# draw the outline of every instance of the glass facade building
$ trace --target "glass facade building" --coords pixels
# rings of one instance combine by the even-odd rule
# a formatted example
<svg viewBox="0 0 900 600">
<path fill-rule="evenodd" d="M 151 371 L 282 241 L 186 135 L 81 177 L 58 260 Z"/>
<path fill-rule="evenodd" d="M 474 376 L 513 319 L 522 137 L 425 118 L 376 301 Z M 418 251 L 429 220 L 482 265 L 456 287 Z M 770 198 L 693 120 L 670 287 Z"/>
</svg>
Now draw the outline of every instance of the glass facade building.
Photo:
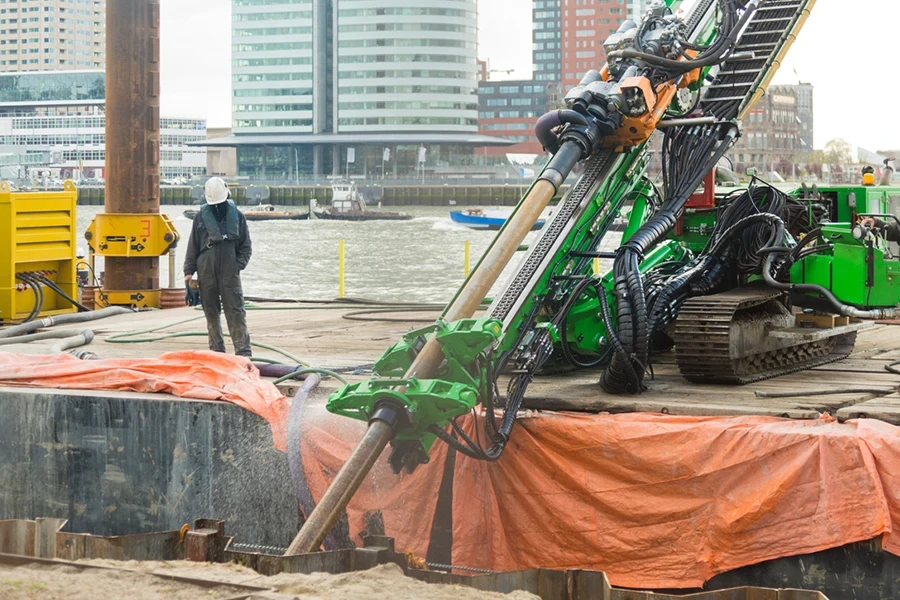
<svg viewBox="0 0 900 600">
<path fill-rule="evenodd" d="M 444 157 L 466 154 L 462 147 L 474 145 L 466 136 L 478 138 L 478 108 L 476 46 L 477 0 L 435 0 L 426 4 L 418 0 L 232 0 L 232 69 L 233 139 L 215 144 L 233 143 L 238 149 L 238 171 L 241 176 L 273 178 L 332 173 L 367 174 L 384 168 L 399 175 L 418 171 L 421 146 L 426 146 L 425 155 L 437 163 Z M 425 136 L 436 133 L 460 135 L 459 148 L 425 142 Z M 379 134 L 404 134 L 408 143 L 377 143 Z M 316 143 L 316 136 L 347 141 Z M 253 144 L 253 137 L 265 137 L 268 143 Z"/>
<path fill-rule="evenodd" d="M 66 178 L 102 178 L 105 174 L 105 72 L 98 70 L 74 72 L 35 72 L 0 73 L 0 154 L 38 154 L 52 158 L 39 169 Z M 206 122 L 202 119 L 176 118 L 160 118 L 161 139 L 160 151 L 162 179 L 206 174 L 206 148 L 187 145 L 206 140 Z"/>
<path fill-rule="evenodd" d="M 536 81 L 545 82 L 559 82 L 561 78 L 562 61 L 561 36 L 562 23 L 561 18 L 561 5 L 564 0 L 533 0 L 532 6 L 533 38 L 533 77 Z"/>
<path fill-rule="evenodd" d="M 0 74 L 0 103 L 55 103 L 73 101 L 98 100 L 102 102 L 105 98 L 105 77 L 103 72 L 93 71 L 71 71 L 69 72 L 53 72 L 43 73 L 38 76 L 31 74 Z"/>
<path fill-rule="evenodd" d="M 313 73 L 312 22 L 313 0 L 282 0 L 278 1 L 234 0 L 232 11 L 232 58 L 233 132 L 238 133 L 273 133 L 277 132 L 312 133 Z"/>
</svg>

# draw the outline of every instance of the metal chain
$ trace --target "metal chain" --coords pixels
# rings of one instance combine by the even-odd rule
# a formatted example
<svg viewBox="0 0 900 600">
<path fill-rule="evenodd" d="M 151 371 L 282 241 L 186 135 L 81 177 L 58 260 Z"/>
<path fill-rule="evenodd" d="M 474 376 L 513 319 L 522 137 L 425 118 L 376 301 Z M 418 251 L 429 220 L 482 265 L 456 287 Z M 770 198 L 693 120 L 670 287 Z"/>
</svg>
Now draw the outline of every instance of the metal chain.
<svg viewBox="0 0 900 600">
<path fill-rule="evenodd" d="M 431 569 L 447 570 L 445 571 L 456 570 L 465 571 L 483 574 L 494 574 L 498 573 L 495 571 L 484 569 L 470 567 L 458 566 L 427 562 L 427 566 Z"/>
<path fill-rule="evenodd" d="M 273 554 L 283 555 L 287 548 L 272 546 L 237 542 L 233 542 L 225 549 L 228 550 L 232 549 L 237 551 L 258 552 L 266 551 Z M 484 574 L 496 574 L 496 571 L 471 567 L 459 566 L 437 563 L 428 562 L 427 565 L 430 569 L 435 569 L 449 571 L 456 570 Z"/>
<path fill-rule="evenodd" d="M 237 551 L 254 552 L 262 552 L 283 555 L 287 549 L 282 547 L 263 545 L 245 543 L 233 542 L 225 550 L 229 550 L 233 549 Z"/>
</svg>

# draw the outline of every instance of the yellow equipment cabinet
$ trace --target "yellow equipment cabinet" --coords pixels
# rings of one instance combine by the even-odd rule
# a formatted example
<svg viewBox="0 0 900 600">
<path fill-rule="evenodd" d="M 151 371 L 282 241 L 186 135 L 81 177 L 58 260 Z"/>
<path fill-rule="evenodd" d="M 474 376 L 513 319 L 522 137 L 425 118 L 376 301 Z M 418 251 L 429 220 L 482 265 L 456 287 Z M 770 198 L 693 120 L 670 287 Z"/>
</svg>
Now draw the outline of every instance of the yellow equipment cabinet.
<svg viewBox="0 0 900 600">
<path fill-rule="evenodd" d="M 74 312 L 76 307 L 52 287 L 56 287 L 73 299 L 77 299 L 78 288 L 75 271 L 76 255 L 76 214 L 77 190 L 71 181 L 65 182 L 63 191 L 25 192 L 12 191 L 9 182 L 0 182 L 0 318 L 3 322 L 23 320 L 32 317 Z"/>
</svg>

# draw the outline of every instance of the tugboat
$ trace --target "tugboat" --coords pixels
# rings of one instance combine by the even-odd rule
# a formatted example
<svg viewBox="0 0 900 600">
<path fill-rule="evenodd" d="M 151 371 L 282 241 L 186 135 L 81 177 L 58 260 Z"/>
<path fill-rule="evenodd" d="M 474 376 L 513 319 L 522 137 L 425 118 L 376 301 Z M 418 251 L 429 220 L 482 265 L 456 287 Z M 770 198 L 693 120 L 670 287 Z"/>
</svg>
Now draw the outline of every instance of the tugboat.
<svg viewBox="0 0 900 600">
<path fill-rule="evenodd" d="M 378 220 L 410 220 L 412 216 L 402 213 L 390 212 L 368 209 L 365 201 L 354 182 L 333 182 L 332 187 L 333 194 L 331 207 L 322 211 L 312 211 L 315 218 L 330 220 L 348 220 L 355 221 Z"/>
<path fill-rule="evenodd" d="M 274 220 L 304 220 L 309 218 L 309 214 L 304 212 L 276 210 L 272 204 L 261 204 L 256 206 L 241 208 L 241 209 L 247 221 Z M 199 210 L 189 209 L 184 211 L 184 216 L 192 220 L 199 212 Z"/>
</svg>

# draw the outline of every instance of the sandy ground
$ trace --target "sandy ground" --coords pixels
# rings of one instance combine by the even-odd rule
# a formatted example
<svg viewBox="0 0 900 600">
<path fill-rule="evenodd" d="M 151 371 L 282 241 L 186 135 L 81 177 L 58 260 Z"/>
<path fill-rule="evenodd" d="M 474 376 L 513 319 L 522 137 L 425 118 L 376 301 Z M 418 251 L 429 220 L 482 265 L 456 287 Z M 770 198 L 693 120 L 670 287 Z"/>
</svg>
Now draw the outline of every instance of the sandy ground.
<svg viewBox="0 0 900 600">
<path fill-rule="evenodd" d="M 65 564 L 54 566 L 35 565 L 18 567 L 0 566 L 0 597 L 4 600 L 108 600 L 125 598 L 185 600 L 199 598 L 216 598 L 225 599 L 251 596 L 259 599 L 388 600 L 535 600 L 536 596 L 523 592 L 514 592 L 508 595 L 479 591 L 464 586 L 426 584 L 405 576 L 397 565 L 383 565 L 370 570 L 335 575 L 316 573 L 310 575 L 282 574 L 272 577 L 262 576 L 251 570 L 234 564 L 217 564 L 150 561 L 146 562 L 93 560 L 79 563 L 86 566 L 107 567 L 111 569 L 81 568 Z M 217 582 L 215 587 L 204 587 L 174 580 L 174 576 Z M 234 586 L 251 586 L 271 591 L 254 592 Z"/>
</svg>

